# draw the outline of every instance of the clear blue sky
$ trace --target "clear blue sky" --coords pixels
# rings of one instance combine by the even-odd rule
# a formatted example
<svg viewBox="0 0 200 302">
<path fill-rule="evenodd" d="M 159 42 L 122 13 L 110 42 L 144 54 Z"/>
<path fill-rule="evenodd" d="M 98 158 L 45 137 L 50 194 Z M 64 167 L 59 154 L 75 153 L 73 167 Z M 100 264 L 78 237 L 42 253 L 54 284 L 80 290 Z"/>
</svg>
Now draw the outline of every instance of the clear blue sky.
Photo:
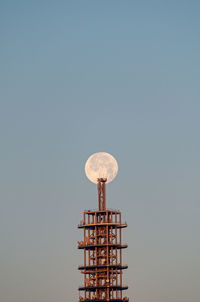
<svg viewBox="0 0 200 302">
<path fill-rule="evenodd" d="M 0 217 L 0 302 L 78 302 L 78 287 L 83 280 L 76 267 L 84 260 L 77 248 L 77 243 L 82 234 L 77 228 L 83 209 L 97 207 L 96 186 L 87 180 L 84 173 L 85 160 L 94 152 L 103 151 L 113 154 L 120 164 L 117 178 L 107 187 L 109 207 L 121 209 L 129 227 L 124 232 L 124 241 L 128 241 L 129 249 L 125 251 L 124 262 L 130 266 L 124 277 L 129 286 L 127 294 L 132 302 L 178 302 L 200 302 L 200 243 L 199 239 L 200 225 L 200 196 L 199 192 L 200 162 L 200 1 L 185 1 L 118 1 L 4 1 L 0 2 L 0 136 L 1 140 L 0 157 L 0 182 L 1 186 Z"/>
</svg>

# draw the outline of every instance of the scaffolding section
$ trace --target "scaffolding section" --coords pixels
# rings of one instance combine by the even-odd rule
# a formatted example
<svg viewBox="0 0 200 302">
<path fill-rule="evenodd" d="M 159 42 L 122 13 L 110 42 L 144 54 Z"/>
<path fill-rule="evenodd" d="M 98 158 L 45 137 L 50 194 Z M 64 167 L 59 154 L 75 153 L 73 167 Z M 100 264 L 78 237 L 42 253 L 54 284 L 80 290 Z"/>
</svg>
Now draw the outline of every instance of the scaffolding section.
<svg viewBox="0 0 200 302">
<path fill-rule="evenodd" d="M 82 302 L 90 301 L 99 302 L 126 302 L 130 301 L 127 297 L 123 297 L 122 292 L 128 288 L 128 286 L 123 286 L 122 279 L 122 273 L 123 269 L 127 269 L 128 265 L 122 265 L 122 250 L 128 247 L 126 244 L 122 245 L 122 228 L 128 227 L 126 223 L 122 224 L 121 219 L 121 212 L 119 211 L 106 209 L 106 198 L 105 189 L 106 179 L 102 178 L 98 180 L 98 194 L 99 210 L 88 210 L 83 213 L 83 219 L 81 223 L 78 227 L 84 230 L 84 239 L 85 240 L 78 242 L 78 248 L 84 250 L 84 265 L 79 267 L 79 269 L 84 276 L 84 286 L 79 287 L 80 294 L 79 301 Z"/>
</svg>

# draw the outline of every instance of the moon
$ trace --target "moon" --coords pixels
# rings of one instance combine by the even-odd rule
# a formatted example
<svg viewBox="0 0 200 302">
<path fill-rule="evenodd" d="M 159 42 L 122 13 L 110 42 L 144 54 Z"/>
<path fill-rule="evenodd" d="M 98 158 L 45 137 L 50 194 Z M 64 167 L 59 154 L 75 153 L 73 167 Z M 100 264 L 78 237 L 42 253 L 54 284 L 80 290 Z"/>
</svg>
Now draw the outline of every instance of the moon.
<svg viewBox="0 0 200 302">
<path fill-rule="evenodd" d="M 85 165 L 85 172 L 88 179 L 92 182 L 97 184 L 98 182 L 98 178 L 107 178 L 107 183 L 111 182 L 116 176 L 118 171 L 118 165 L 116 160 L 113 156 L 108 153 L 104 152 L 97 152 L 99 153 L 95 153 L 89 157 Z"/>
</svg>

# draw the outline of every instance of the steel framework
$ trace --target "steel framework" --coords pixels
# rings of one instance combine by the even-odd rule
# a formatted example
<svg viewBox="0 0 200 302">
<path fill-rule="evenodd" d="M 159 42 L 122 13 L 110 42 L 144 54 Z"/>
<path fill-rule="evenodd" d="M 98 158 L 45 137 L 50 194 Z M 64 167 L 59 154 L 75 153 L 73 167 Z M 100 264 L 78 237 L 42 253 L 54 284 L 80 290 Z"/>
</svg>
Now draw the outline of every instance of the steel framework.
<svg viewBox="0 0 200 302">
<path fill-rule="evenodd" d="M 110 210 L 106 208 L 106 179 L 100 178 L 98 181 L 98 200 L 99 210 L 88 210 L 83 212 L 83 219 L 78 227 L 84 230 L 84 240 L 78 242 L 78 249 L 84 249 L 84 265 L 78 267 L 84 275 L 84 286 L 79 287 L 79 292 L 83 291 L 83 296 L 79 295 L 79 301 L 84 302 L 88 301 L 101 302 L 128 302 L 129 298 L 122 296 L 122 291 L 128 289 L 128 286 L 123 286 L 122 281 L 122 270 L 129 267 L 126 265 L 122 265 L 122 249 L 127 248 L 127 245 L 122 245 L 122 228 L 128 227 L 126 223 L 122 224 L 121 221 L 121 212 L 116 210 Z"/>
</svg>

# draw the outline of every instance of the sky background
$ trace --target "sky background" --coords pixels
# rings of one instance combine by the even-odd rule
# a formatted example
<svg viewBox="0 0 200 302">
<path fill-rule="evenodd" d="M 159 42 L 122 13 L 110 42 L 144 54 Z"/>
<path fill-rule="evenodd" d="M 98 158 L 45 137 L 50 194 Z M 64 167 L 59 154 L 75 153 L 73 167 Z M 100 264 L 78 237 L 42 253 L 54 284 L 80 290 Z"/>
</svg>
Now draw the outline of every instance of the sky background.
<svg viewBox="0 0 200 302">
<path fill-rule="evenodd" d="M 133 302 L 200 302 L 200 196 L 199 192 L 200 160 L 200 1 L 179 1 L 129 1 L 110 0 L 96 1 L 12 1 L 1 0 L 0 6 L 0 196 L 0 302 L 78 302 L 78 287 L 82 282 L 82 277 L 77 268 L 83 261 L 82 253 L 77 248 L 77 241 L 82 239 L 82 233 L 77 227 L 84 209 L 97 208 L 97 187 L 87 180 L 84 171 L 85 162 L 92 153 L 103 151 L 110 153 L 117 159 L 119 166 L 118 176 L 107 188 L 107 203 L 110 208 L 122 209 L 123 217 L 128 223 L 128 228 L 124 230 L 123 239 L 130 246 L 124 253 L 123 262 L 130 267 L 124 273 L 124 282 L 130 286 L 126 294 Z"/>
</svg>

